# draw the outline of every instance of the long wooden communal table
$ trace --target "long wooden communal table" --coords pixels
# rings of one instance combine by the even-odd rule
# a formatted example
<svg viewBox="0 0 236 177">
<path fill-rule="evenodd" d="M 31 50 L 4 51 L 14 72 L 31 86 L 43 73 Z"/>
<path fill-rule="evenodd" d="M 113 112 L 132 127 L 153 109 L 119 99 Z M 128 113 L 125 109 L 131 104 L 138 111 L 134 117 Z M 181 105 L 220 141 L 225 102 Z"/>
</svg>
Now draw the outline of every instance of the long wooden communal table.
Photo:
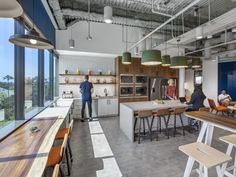
<svg viewBox="0 0 236 177">
<path fill-rule="evenodd" d="M 211 146 L 213 135 L 214 127 L 217 127 L 231 132 L 236 133 L 236 120 L 225 116 L 222 116 L 207 112 L 203 111 L 196 111 L 192 112 L 188 112 L 184 113 L 187 117 L 195 119 L 203 122 L 201 130 L 198 137 L 197 142 L 202 142 L 210 146 Z M 194 161 L 195 160 L 190 157 L 189 156 L 184 174 L 184 177 L 188 177 L 190 175 L 192 167 L 193 167 Z"/>
<path fill-rule="evenodd" d="M 49 152 L 53 144 L 56 134 L 70 111 L 69 107 L 63 107 L 59 108 L 47 108 L 37 116 L 33 118 L 7 137 L 0 143 L 0 177 L 41 177 L 45 169 Z M 36 126 L 41 130 L 36 133 L 32 133 L 29 128 Z"/>
</svg>

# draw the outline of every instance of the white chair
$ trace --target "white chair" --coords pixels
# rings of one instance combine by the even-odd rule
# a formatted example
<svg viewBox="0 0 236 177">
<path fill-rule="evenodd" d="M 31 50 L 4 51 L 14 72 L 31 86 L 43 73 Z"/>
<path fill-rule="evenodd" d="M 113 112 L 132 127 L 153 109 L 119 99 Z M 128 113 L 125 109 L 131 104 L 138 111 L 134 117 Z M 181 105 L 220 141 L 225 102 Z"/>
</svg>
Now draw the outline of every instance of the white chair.
<svg viewBox="0 0 236 177">
<path fill-rule="evenodd" d="M 205 144 L 198 142 L 194 142 L 196 143 L 193 143 L 185 145 L 179 147 L 180 152 L 181 151 L 187 155 L 195 161 L 199 163 L 200 165 L 199 169 L 196 169 L 197 173 L 202 177 L 208 177 L 208 169 L 214 167 L 216 168 L 217 173 L 218 177 L 223 177 L 223 174 L 221 170 L 220 165 L 221 165 L 233 159 L 229 156 Z M 184 177 L 189 177 L 192 171 L 192 167 L 185 171 Z M 188 167 L 189 166 L 185 167 L 188 168 Z"/>
<path fill-rule="evenodd" d="M 236 150 L 235 146 L 236 148 L 236 134 L 230 134 L 232 135 L 228 135 L 226 136 L 220 137 L 220 140 L 228 144 L 228 148 L 227 149 L 226 154 L 230 156 L 232 152 L 233 148 L 235 148 Z M 236 153 L 234 154 L 235 158 L 234 163 L 232 166 L 228 167 L 227 168 L 228 163 L 226 163 L 222 165 L 222 169 L 221 169 L 223 174 L 229 177 L 235 177 L 236 175 Z M 233 171 L 232 172 L 232 173 L 229 172 Z"/>
</svg>

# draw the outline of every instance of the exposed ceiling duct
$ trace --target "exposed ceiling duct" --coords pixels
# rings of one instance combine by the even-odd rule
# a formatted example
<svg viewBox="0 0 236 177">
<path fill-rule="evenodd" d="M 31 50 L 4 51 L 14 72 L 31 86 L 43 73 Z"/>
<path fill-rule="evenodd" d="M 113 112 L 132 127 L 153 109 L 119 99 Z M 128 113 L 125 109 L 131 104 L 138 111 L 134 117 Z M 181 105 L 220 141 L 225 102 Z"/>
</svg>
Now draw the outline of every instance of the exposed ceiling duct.
<svg viewBox="0 0 236 177">
<path fill-rule="evenodd" d="M 48 0 L 48 2 L 50 6 L 52 9 L 54 16 L 55 17 L 59 27 L 61 30 L 65 30 L 67 28 L 65 22 L 63 14 L 61 10 L 60 5 L 58 0 Z"/>
</svg>

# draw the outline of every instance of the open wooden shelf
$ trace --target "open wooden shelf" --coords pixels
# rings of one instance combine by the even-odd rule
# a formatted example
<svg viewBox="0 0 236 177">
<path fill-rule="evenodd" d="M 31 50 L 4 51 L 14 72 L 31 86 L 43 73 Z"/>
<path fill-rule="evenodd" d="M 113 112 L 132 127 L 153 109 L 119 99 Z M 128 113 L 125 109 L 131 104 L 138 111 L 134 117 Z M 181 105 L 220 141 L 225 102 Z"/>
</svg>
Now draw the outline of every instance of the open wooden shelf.
<svg viewBox="0 0 236 177">
<path fill-rule="evenodd" d="M 87 76 L 94 77 L 116 77 L 116 75 L 106 75 L 92 74 L 94 75 L 89 75 Z M 58 74 L 61 76 L 74 76 L 72 77 L 76 76 L 80 77 L 79 76 L 81 77 L 86 75 L 84 74 L 79 74 L 81 75 L 75 74 Z"/>
<path fill-rule="evenodd" d="M 78 85 L 82 83 L 80 83 L 59 83 L 59 85 Z M 108 84 L 113 85 L 111 84 L 115 85 L 117 83 L 93 83 L 91 84 L 100 85 L 106 85 Z"/>
</svg>

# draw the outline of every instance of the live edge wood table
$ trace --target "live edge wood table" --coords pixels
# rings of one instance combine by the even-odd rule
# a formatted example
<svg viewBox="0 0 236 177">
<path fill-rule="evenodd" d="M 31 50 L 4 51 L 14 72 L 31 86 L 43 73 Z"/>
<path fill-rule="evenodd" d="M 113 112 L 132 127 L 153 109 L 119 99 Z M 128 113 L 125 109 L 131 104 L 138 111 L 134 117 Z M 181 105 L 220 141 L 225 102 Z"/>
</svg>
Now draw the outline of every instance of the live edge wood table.
<svg viewBox="0 0 236 177">
<path fill-rule="evenodd" d="M 48 108 L 38 115 L 26 123 L 10 135 L 0 142 L 0 177 L 41 177 L 44 171 L 46 165 L 49 152 L 53 144 L 56 134 L 66 117 L 69 111 L 69 107 L 64 107 L 64 112 L 62 108 Z M 33 133 L 29 130 L 36 125 L 40 130 L 39 132 Z M 46 114 L 48 116 L 42 116 Z"/>
<path fill-rule="evenodd" d="M 195 119 L 203 122 L 203 124 L 197 140 L 197 142 L 202 142 L 210 146 L 211 146 L 213 135 L 214 127 L 217 127 L 231 132 L 236 133 L 236 120 L 225 116 L 221 116 L 211 113 L 203 111 L 196 111 L 192 112 L 188 112 L 184 113 L 187 117 Z M 184 174 L 184 177 L 189 176 L 190 172 L 191 172 L 190 169 L 192 169 L 194 162 L 194 160 L 190 157 L 189 156 Z"/>
</svg>

